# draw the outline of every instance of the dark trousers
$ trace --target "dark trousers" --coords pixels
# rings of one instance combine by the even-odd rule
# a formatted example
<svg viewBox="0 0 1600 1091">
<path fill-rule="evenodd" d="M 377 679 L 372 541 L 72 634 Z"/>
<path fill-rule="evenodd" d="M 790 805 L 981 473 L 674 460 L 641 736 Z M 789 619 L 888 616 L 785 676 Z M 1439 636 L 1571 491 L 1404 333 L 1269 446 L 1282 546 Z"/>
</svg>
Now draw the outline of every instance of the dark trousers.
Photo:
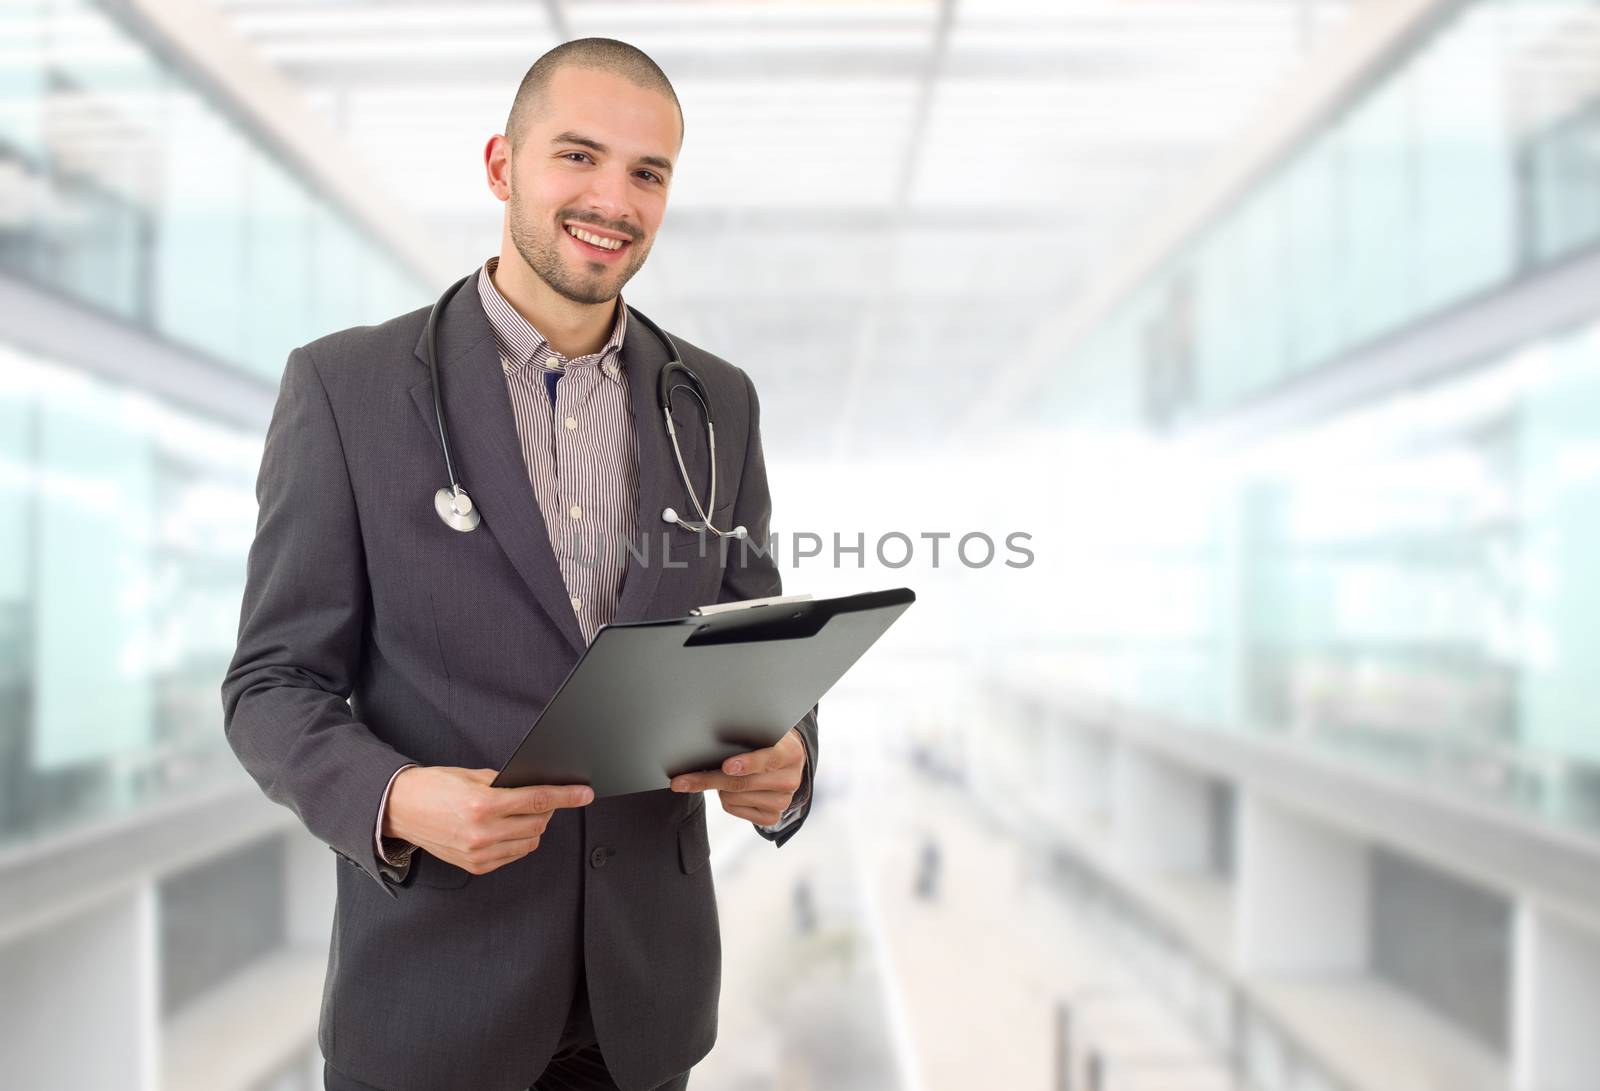
<svg viewBox="0 0 1600 1091">
<path fill-rule="evenodd" d="M 571 1009 L 556 1050 L 544 1072 L 537 1077 L 528 1091 L 618 1091 L 599 1049 L 589 1007 L 586 985 L 580 974 Z M 325 1063 L 324 1070 L 325 1091 L 382 1091 L 337 1072 Z M 690 1074 L 685 1072 L 658 1086 L 654 1091 L 686 1091 Z"/>
</svg>

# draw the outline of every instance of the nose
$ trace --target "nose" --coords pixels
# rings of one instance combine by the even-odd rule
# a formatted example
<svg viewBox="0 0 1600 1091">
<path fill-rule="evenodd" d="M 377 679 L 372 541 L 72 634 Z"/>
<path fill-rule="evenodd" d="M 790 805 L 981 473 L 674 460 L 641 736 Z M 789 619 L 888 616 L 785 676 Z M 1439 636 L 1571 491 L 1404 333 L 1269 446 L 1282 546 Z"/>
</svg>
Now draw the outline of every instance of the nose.
<svg viewBox="0 0 1600 1091">
<path fill-rule="evenodd" d="M 630 221 L 629 179 L 625 169 L 594 171 L 590 176 L 591 182 L 586 198 L 587 208 L 605 218 L 608 226 L 615 227 L 623 221 Z"/>
</svg>

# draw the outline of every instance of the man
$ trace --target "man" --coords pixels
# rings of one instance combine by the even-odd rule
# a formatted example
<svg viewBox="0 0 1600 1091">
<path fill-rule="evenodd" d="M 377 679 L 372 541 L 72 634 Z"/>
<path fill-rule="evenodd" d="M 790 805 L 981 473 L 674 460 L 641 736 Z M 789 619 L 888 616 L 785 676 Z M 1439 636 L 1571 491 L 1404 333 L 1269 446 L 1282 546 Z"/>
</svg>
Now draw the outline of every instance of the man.
<svg viewBox="0 0 1600 1091">
<path fill-rule="evenodd" d="M 716 788 L 723 807 L 781 845 L 805 819 L 817 753 L 815 709 L 778 744 L 652 791 L 594 801 L 584 786 L 489 787 L 490 780 L 603 623 L 685 615 L 694 605 L 778 594 L 781 582 L 767 547 L 770 506 L 754 388 L 738 368 L 678 338 L 680 354 L 702 381 L 717 423 L 717 527 L 746 526 L 753 548 L 700 548 L 701 533 L 661 521 L 664 507 L 690 508 L 657 407 L 656 380 L 668 357 L 664 345 L 625 311 L 619 291 L 644 262 L 661 222 L 684 127 L 669 81 L 643 52 L 609 39 L 582 39 L 546 53 L 521 82 L 506 129 L 485 147 L 488 188 L 506 205 L 500 251 L 452 296 L 437 320 L 437 365 L 455 472 L 482 516 L 476 531 L 453 530 L 434 512 L 434 490 L 448 483 L 423 345 L 427 309 L 324 337 L 291 353 L 265 443 L 237 652 L 222 688 L 227 738 L 254 779 L 343 858 L 319 1034 L 328 1088 L 423 1091 L 681 1087 L 715 1040 L 720 944 L 701 792 Z M 704 484 L 711 466 L 699 417 L 685 416 L 679 429 L 690 479 Z M 594 548 L 618 537 L 647 548 Z"/>
</svg>

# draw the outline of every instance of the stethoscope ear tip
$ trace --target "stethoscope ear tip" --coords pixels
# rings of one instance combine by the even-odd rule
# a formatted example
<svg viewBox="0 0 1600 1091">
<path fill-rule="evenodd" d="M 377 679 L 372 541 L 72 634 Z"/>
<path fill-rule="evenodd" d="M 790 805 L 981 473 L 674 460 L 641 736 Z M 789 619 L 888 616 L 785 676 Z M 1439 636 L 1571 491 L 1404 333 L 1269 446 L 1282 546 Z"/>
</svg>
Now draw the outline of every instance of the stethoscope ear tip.
<svg viewBox="0 0 1600 1091">
<path fill-rule="evenodd" d="M 729 537 L 742 540 L 749 538 L 747 528 L 742 525 L 736 526 L 727 532 L 719 531 L 708 523 L 697 526 L 692 526 L 681 522 L 678 514 L 674 508 L 668 507 L 662 511 L 662 519 L 664 523 L 683 526 L 687 529 L 694 530 L 704 533 L 708 531 L 720 537 Z"/>
</svg>

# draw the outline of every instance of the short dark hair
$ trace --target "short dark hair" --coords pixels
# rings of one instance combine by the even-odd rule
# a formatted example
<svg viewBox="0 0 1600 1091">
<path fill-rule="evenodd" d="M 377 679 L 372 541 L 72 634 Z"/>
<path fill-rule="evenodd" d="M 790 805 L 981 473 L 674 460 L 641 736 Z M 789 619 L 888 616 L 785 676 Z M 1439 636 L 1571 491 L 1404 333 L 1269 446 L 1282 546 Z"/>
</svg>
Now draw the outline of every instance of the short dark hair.
<svg viewBox="0 0 1600 1091">
<path fill-rule="evenodd" d="M 505 134 L 514 147 L 518 145 L 528 122 L 538 111 L 551 79 L 558 70 L 569 65 L 611 72 L 641 87 L 662 92 L 671 100 L 680 116 L 680 142 L 684 126 L 682 109 L 672 85 L 660 67 L 643 51 L 625 42 L 604 37 L 588 37 L 566 42 L 551 49 L 536 60 L 521 81 L 508 116 Z"/>
</svg>

